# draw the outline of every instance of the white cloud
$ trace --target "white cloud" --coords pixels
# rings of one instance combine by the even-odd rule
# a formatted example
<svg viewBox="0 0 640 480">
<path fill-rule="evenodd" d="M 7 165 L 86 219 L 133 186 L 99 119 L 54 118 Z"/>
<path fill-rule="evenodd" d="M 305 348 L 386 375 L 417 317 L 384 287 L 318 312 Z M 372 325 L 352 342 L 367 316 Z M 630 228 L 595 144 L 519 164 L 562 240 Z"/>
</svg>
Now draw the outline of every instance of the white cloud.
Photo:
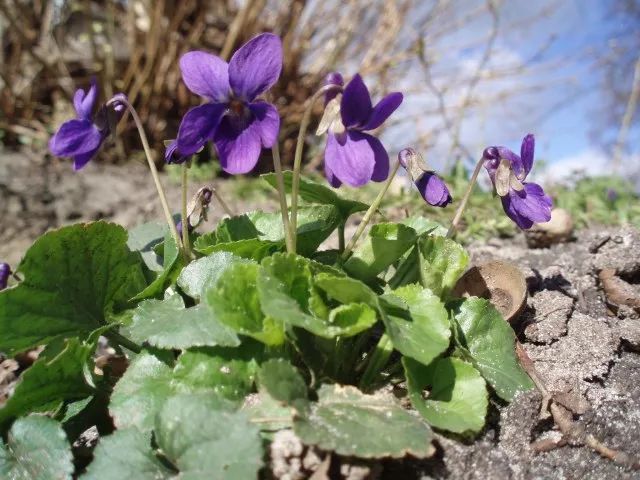
<svg viewBox="0 0 640 480">
<path fill-rule="evenodd" d="M 543 179 L 544 182 L 571 182 L 572 179 L 588 176 L 599 176 L 615 174 L 616 173 L 624 176 L 630 178 L 638 174 L 640 167 L 640 155 L 636 154 L 628 155 L 620 160 L 618 172 L 615 171 L 611 155 L 601 150 L 592 148 L 587 148 L 575 154 L 562 157 L 547 165 L 543 172 L 539 173 L 537 177 Z"/>
</svg>

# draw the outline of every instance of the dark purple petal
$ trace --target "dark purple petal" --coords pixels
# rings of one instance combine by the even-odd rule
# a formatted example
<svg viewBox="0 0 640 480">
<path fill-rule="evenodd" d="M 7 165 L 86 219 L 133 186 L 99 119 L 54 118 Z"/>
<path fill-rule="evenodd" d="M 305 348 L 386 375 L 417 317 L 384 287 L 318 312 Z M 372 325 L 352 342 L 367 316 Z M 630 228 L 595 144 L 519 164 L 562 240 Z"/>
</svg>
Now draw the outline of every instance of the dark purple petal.
<svg viewBox="0 0 640 480">
<path fill-rule="evenodd" d="M 190 91 L 196 94 L 210 99 L 215 102 L 222 103 L 226 101 L 229 97 L 230 91 L 229 81 L 228 64 L 218 57 L 208 53 L 200 51 L 193 51 L 185 54 L 181 57 L 179 62 L 183 80 Z"/>
<path fill-rule="evenodd" d="M 521 153 L 520 155 L 524 171 L 524 175 L 519 179 L 523 180 L 530 171 L 533 165 L 534 159 L 535 139 L 533 134 L 527 134 L 524 138 L 521 145 Z"/>
<path fill-rule="evenodd" d="M 59 130 L 49 141 L 49 149 L 54 155 L 62 157 L 71 157 L 84 154 L 89 152 L 93 152 L 98 149 L 103 140 L 103 136 L 96 126 L 91 122 L 87 120 L 80 120 L 74 119 L 63 123 Z"/>
<path fill-rule="evenodd" d="M 233 117 L 226 116 L 221 122 L 216 132 L 214 140 L 222 168 L 226 172 L 232 174 L 242 174 L 250 172 L 257 164 L 260 154 L 262 146 L 261 134 L 262 132 L 262 123 L 254 118 L 250 123 L 239 126 Z"/>
<path fill-rule="evenodd" d="M 325 78 L 323 82 L 324 86 L 331 86 L 336 87 L 327 90 L 324 96 L 324 102 L 325 106 L 341 92 L 344 84 L 344 80 L 342 75 L 338 72 L 330 72 Z"/>
<path fill-rule="evenodd" d="M 214 137 L 215 132 L 219 125 L 226 109 L 226 104 L 211 103 L 192 108 L 185 114 L 180 125 L 177 138 L 177 145 L 178 149 L 182 155 L 193 155 Z"/>
<path fill-rule="evenodd" d="M 344 145 L 339 141 L 334 134 L 329 133 L 325 153 L 325 168 L 327 168 L 342 182 L 354 187 L 358 187 L 363 185 L 370 181 L 373 175 L 376 164 L 376 155 L 368 139 L 369 135 L 353 131 L 349 131 L 344 137 Z"/>
<path fill-rule="evenodd" d="M 250 103 L 249 108 L 255 117 L 254 122 L 256 128 L 258 129 L 263 148 L 271 148 L 277 140 L 280 126 L 280 118 L 277 110 L 275 106 L 269 103 L 261 101 Z"/>
<path fill-rule="evenodd" d="M 83 89 L 76 90 L 73 100 L 75 110 L 79 119 L 90 120 L 92 113 L 98 94 L 96 81 L 93 79 L 90 87 L 86 94 Z"/>
<path fill-rule="evenodd" d="M 551 217 L 552 199 L 546 195 L 540 185 L 533 183 L 524 183 L 524 190 L 520 191 L 511 190 L 508 195 L 503 198 L 503 205 L 508 216 L 521 228 L 526 229 L 530 228 L 535 223 L 543 223 L 549 221 Z"/>
<path fill-rule="evenodd" d="M 335 188 L 339 188 L 342 184 L 342 183 L 333 173 L 327 165 L 326 161 L 324 167 L 325 171 L 325 175 L 330 185 Z"/>
<path fill-rule="evenodd" d="M 498 166 L 501 159 L 505 159 L 509 161 L 516 176 L 522 175 L 524 171 L 521 158 L 508 148 L 500 146 L 492 146 L 484 150 L 482 157 L 490 161 L 485 162 L 485 166 L 489 172 L 493 179 L 493 174 Z"/>
<path fill-rule="evenodd" d="M 182 155 L 178 149 L 178 145 L 177 140 L 172 140 L 166 148 L 164 158 L 166 163 L 171 164 L 181 164 L 189 159 L 190 155 Z"/>
<path fill-rule="evenodd" d="M 98 149 L 87 153 L 74 156 L 73 159 L 74 160 L 73 167 L 74 171 L 78 171 L 84 167 L 97 153 Z"/>
<path fill-rule="evenodd" d="M 245 44 L 234 54 L 229 63 L 229 82 L 234 93 L 245 101 L 252 101 L 255 97 L 268 90 L 279 78 L 282 68 L 282 61 L 283 57 L 281 40 L 278 36 L 268 33 L 264 33 L 255 37 Z"/>
<path fill-rule="evenodd" d="M 372 105 L 369 92 L 360 75 L 356 74 L 352 80 L 347 85 L 344 90 L 341 102 L 341 115 L 343 123 L 347 128 L 365 125 L 371 114 L 372 110 Z"/>
<path fill-rule="evenodd" d="M 370 116 L 366 124 L 363 128 L 364 131 L 373 130 L 379 127 L 401 104 L 403 100 L 403 96 L 402 93 L 396 92 L 390 94 L 385 97 L 374 107 Z"/>
<path fill-rule="evenodd" d="M 445 183 L 438 175 L 433 172 L 426 172 L 417 180 L 416 185 L 420 193 L 426 202 L 433 206 L 444 207 L 449 204 L 452 200 L 449 190 Z"/>
<path fill-rule="evenodd" d="M 10 276 L 12 272 L 11 271 L 10 265 L 6 263 L 0 263 L 0 290 L 2 290 L 6 288 L 8 283 L 9 276 Z"/>
<path fill-rule="evenodd" d="M 366 134 L 361 134 L 369 144 L 374 153 L 375 164 L 373 173 L 371 179 L 372 181 L 379 182 L 386 180 L 389 174 L 389 158 L 388 153 L 380 141 L 376 137 Z"/>
</svg>

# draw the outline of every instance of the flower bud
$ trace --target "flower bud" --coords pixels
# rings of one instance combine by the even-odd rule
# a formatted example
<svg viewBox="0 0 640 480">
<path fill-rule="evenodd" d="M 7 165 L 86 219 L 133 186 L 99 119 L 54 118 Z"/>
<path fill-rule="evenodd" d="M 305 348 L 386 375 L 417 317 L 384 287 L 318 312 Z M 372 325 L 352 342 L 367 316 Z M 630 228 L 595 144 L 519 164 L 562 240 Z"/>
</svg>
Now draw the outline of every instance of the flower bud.
<svg viewBox="0 0 640 480">
<path fill-rule="evenodd" d="M 12 272 L 11 271 L 10 265 L 6 263 L 0 263 L 0 290 L 2 290 L 6 288 L 8 283 L 9 276 L 10 276 Z"/>
</svg>

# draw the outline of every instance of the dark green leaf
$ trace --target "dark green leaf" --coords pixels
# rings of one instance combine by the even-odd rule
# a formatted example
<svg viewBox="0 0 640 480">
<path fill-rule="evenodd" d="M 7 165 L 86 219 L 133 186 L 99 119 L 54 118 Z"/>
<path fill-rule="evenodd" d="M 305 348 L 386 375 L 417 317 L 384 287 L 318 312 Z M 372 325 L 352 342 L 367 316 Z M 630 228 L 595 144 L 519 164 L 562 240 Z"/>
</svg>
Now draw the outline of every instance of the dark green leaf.
<svg viewBox="0 0 640 480">
<path fill-rule="evenodd" d="M 90 360 L 95 348 L 95 343 L 82 343 L 77 339 L 69 339 L 61 350 L 55 354 L 43 355 L 28 369 L 22 374 L 13 394 L 0 410 L 0 426 L 13 418 L 32 412 L 51 409 L 52 405 L 57 407 L 63 400 L 80 399 L 92 394 L 95 389 L 87 382 L 92 382 L 91 376 L 92 364 Z"/>
<path fill-rule="evenodd" d="M 84 336 L 108 322 L 111 313 L 125 307 L 130 299 L 144 288 L 146 284 L 142 271 L 142 262 L 139 254 L 131 252 L 126 245 L 127 233 L 122 227 L 104 222 L 75 225 L 48 232 L 37 240 L 27 252 L 18 269 L 25 279 L 18 285 L 0 292 L 0 351 L 14 353 L 41 344 L 45 344 L 57 337 Z"/>
<path fill-rule="evenodd" d="M 223 219 L 216 229 L 216 238 L 218 243 L 233 242 L 241 240 L 255 239 L 258 238 L 259 233 L 255 226 L 246 214 Z"/>
<path fill-rule="evenodd" d="M 74 468 L 70 446 L 67 440 L 65 433 L 59 423 L 47 417 L 36 415 L 18 419 L 13 425 L 8 435 L 7 445 L 3 446 L 0 440 L 0 478 L 7 480 L 62 480 L 71 479 Z"/>
<path fill-rule="evenodd" d="M 270 396 L 286 405 L 294 406 L 300 411 L 306 410 L 308 403 L 307 397 L 308 393 L 306 383 L 296 368 L 290 363 L 283 359 L 271 359 L 262 364 L 259 373 L 259 379 L 260 387 L 266 391 Z"/>
<path fill-rule="evenodd" d="M 429 291 L 418 285 L 409 285 L 393 291 L 392 295 L 401 299 L 405 304 L 410 313 L 411 321 L 405 320 L 396 316 L 388 315 L 385 320 L 386 330 L 394 347 L 404 355 L 408 356 L 426 365 L 448 348 L 450 340 L 450 325 L 447 311 L 439 298 Z"/>
<path fill-rule="evenodd" d="M 315 445 L 324 450 L 334 451 L 338 454 L 365 458 L 402 457 L 409 454 L 422 459 L 433 452 L 431 445 L 432 433 L 429 427 L 420 419 L 399 406 L 392 398 L 378 395 L 365 395 L 352 386 L 323 385 L 318 392 L 319 398 L 318 403 L 313 403 L 309 413 L 296 418 L 294 422 L 294 430 L 305 444 Z"/>
<path fill-rule="evenodd" d="M 484 380 L 478 371 L 471 365 L 461 360 L 454 358 L 442 358 L 435 360 L 431 365 L 426 366 L 408 357 L 402 359 L 405 370 L 410 399 L 415 409 L 434 427 L 458 433 L 479 431 L 484 425 L 488 404 L 488 397 Z"/>
<path fill-rule="evenodd" d="M 460 344 L 474 365 L 494 389 L 499 396 L 510 402 L 519 391 L 525 391 L 533 387 L 532 381 L 520 366 L 515 354 L 515 335 L 511 327 L 488 300 L 473 297 L 465 299 L 455 317 L 455 321 L 459 327 L 461 333 Z"/>
<path fill-rule="evenodd" d="M 459 244 L 452 240 L 441 236 L 427 236 L 421 238 L 418 243 L 419 252 L 420 277 L 422 285 L 432 291 L 443 299 L 447 297 L 464 271 L 468 263 L 469 257 L 465 250 Z"/>
<path fill-rule="evenodd" d="M 264 315 L 261 308 L 257 285 L 257 279 L 260 268 L 258 264 L 248 263 L 236 263 L 227 269 L 225 274 L 207 294 L 207 301 L 220 321 L 241 334 L 250 336 L 268 345 L 281 345 L 284 341 L 284 327 L 281 321 Z"/>
<path fill-rule="evenodd" d="M 160 348 L 169 349 L 185 349 L 190 347 L 207 346 L 237 346 L 241 343 L 234 331 L 217 320 L 212 311 L 205 303 L 186 309 L 181 295 L 175 294 L 164 300 L 147 300 L 138 305 L 133 316 L 133 322 L 129 330 L 132 340 L 138 343 L 146 342 L 150 345 Z"/>
<path fill-rule="evenodd" d="M 344 270 L 352 276 L 366 282 L 371 280 L 388 267 L 402 257 L 409 247 L 413 245 L 417 237 L 416 232 L 413 228 L 397 223 L 381 223 L 373 226 L 366 237 L 349 258 L 344 265 Z"/>
<path fill-rule="evenodd" d="M 370 207 L 367 204 L 342 198 L 330 188 L 301 176 L 300 183 L 299 193 L 303 200 L 310 203 L 329 205 L 337 207 L 344 222 L 351 214 L 366 210 Z M 287 193 L 291 193 L 292 183 L 292 171 L 283 172 L 285 186 Z M 272 187 L 277 188 L 277 181 L 274 173 L 270 173 L 262 176 Z"/>
</svg>

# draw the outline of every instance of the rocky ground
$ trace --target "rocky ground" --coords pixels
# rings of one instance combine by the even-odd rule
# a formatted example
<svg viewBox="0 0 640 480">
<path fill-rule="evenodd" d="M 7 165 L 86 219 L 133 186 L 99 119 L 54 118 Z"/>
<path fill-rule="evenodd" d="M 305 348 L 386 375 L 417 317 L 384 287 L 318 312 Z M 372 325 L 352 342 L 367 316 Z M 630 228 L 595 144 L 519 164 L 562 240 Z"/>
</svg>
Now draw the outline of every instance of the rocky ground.
<svg viewBox="0 0 640 480">
<path fill-rule="evenodd" d="M 527 307 L 514 325 L 521 341 L 542 380 L 569 420 L 576 420 L 586 431 L 613 449 L 640 459 L 640 232 L 627 226 L 578 232 L 571 241 L 541 249 L 528 249 L 523 235 L 469 246 L 474 265 L 493 259 L 507 260 L 518 265 L 528 279 L 529 295 Z M 341 478 L 374 478 L 368 472 L 382 478 L 521 479 L 640 479 L 640 472 L 606 459 L 583 444 L 584 435 L 576 435 L 563 445 L 562 436 L 551 418 L 541 414 L 542 396 L 535 391 L 519 396 L 511 405 L 493 404 L 487 428 L 475 439 L 454 439 L 438 436 L 436 456 L 425 461 L 384 462 L 380 464 L 346 467 Z M 80 173 L 73 173 L 68 164 L 40 163 L 23 156 L 0 154 L 0 260 L 15 265 L 31 242 L 47 229 L 64 223 L 105 218 L 130 226 L 154 218 L 161 218 L 152 184 L 144 165 L 132 164 L 125 167 L 90 165 Z M 34 360 L 27 357 L 0 363 L 0 398 L 9 393 L 19 371 Z M 170 204 L 179 205 L 178 186 L 168 188 Z M 234 207 L 240 212 L 258 206 L 245 203 Z M 214 209 L 210 221 L 214 222 L 222 213 Z M 200 184 L 189 189 L 195 192 Z"/>
</svg>

